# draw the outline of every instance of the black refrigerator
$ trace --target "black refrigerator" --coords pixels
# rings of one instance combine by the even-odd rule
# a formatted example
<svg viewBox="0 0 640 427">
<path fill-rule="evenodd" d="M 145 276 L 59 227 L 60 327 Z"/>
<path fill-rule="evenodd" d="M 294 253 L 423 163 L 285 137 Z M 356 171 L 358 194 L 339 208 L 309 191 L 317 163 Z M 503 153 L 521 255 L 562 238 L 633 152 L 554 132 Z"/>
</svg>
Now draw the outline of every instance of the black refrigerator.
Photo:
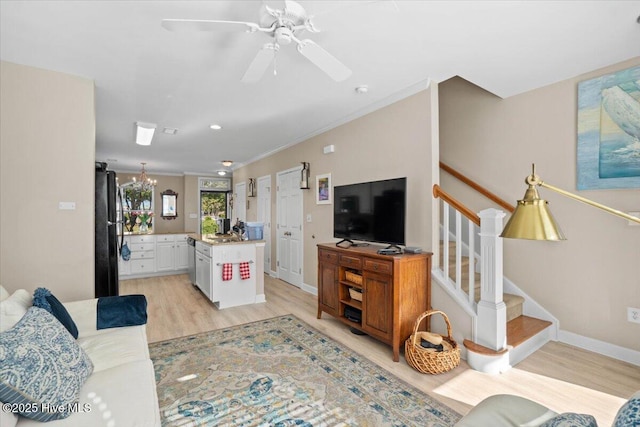
<svg viewBox="0 0 640 427">
<path fill-rule="evenodd" d="M 95 181 L 95 297 L 114 296 L 119 295 L 118 270 L 118 259 L 119 255 L 118 238 L 118 218 L 117 211 L 121 206 L 116 201 L 118 194 L 116 179 L 116 173 L 107 169 L 107 164 L 96 162 L 95 167 L 96 172 Z"/>
</svg>

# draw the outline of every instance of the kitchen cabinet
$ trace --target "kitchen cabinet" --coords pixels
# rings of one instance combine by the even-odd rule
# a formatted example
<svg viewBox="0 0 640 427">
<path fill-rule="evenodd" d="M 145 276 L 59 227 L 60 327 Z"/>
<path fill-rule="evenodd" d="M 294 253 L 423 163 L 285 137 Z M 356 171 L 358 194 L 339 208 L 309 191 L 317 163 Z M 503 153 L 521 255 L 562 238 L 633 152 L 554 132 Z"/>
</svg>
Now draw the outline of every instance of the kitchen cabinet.
<svg viewBox="0 0 640 427">
<path fill-rule="evenodd" d="M 131 238 L 131 256 L 130 260 L 131 266 L 131 275 L 144 275 L 155 272 L 156 267 L 155 262 L 155 235 L 133 235 Z"/>
<path fill-rule="evenodd" d="M 131 251 L 131 256 L 129 261 L 119 260 L 119 275 L 121 279 L 147 277 L 170 274 L 177 274 L 181 272 L 186 272 L 188 267 L 188 255 L 187 234 L 149 234 L 145 235 L 134 235 L 126 236 L 125 238 Z"/>
<path fill-rule="evenodd" d="M 211 245 L 197 240 L 196 245 L 196 286 L 220 309 L 255 303 L 256 297 L 257 267 L 256 269 L 257 255 L 256 244 L 249 242 L 239 242 L 216 244 Z M 249 278 L 240 277 L 240 265 L 243 261 L 249 264 Z M 223 280 L 222 273 L 224 263 L 231 265 L 231 277 L 227 280 Z"/>
<path fill-rule="evenodd" d="M 212 267 L 210 253 L 211 247 L 201 242 L 196 242 L 196 257 L 195 261 L 196 275 L 196 285 L 208 299 L 211 299 L 211 273 Z"/>
<path fill-rule="evenodd" d="M 176 235 L 175 258 L 175 269 L 179 270 L 188 269 L 189 263 L 189 246 L 187 242 L 188 235 Z"/>
<path fill-rule="evenodd" d="M 351 327 L 392 346 L 394 361 L 399 361 L 399 350 L 413 330 L 415 320 L 430 308 L 430 289 L 431 253 L 388 255 L 377 254 L 378 247 L 372 246 L 349 248 L 340 248 L 332 244 L 320 244 L 318 248 L 318 320 L 323 312 L 330 314 Z"/>
</svg>

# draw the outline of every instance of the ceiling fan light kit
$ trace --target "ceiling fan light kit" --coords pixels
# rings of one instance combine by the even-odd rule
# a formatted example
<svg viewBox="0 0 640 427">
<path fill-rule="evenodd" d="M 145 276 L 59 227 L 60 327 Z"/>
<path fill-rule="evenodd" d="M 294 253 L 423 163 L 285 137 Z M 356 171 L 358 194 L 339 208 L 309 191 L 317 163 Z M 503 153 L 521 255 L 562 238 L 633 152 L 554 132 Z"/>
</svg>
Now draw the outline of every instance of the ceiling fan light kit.
<svg viewBox="0 0 640 427">
<path fill-rule="evenodd" d="M 319 32 L 302 6 L 291 0 L 285 0 L 283 9 L 276 9 L 264 4 L 262 17 L 259 24 L 250 22 L 215 20 L 167 19 L 162 19 L 162 27 L 170 31 L 190 30 L 195 31 L 246 31 L 251 33 L 258 32 L 266 33 L 273 38 L 272 42 L 263 45 L 250 64 L 241 81 L 247 83 L 253 83 L 260 80 L 269 66 L 273 61 L 281 45 L 285 46 L 295 42 L 297 46 L 297 51 L 330 77 L 337 82 L 344 81 L 352 74 L 351 70 L 336 58 L 310 39 L 301 40 L 297 37 L 305 31 L 312 33 Z"/>
</svg>

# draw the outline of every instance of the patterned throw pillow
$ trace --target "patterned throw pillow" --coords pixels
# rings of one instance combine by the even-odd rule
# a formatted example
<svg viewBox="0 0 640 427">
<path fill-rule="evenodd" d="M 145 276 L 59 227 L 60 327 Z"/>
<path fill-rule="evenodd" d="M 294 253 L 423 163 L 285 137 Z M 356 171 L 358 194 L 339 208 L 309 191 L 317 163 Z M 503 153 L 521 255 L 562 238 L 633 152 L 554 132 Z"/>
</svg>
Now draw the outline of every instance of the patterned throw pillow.
<svg viewBox="0 0 640 427">
<path fill-rule="evenodd" d="M 63 305 L 48 289 L 40 287 L 35 290 L 33 297 L 33 306 L 45 309 L 47 311 L 55 316 L 65 327 L 74 338 L 77 339 L 79 333 L 75 323 L 66 309 Z"/>
<path fill-rule="evenodd" d="M 640 427 L 640 392 L 638 392 L 627 401 L 619 410 L 613 423 L 613 427 Z"/>
<path fill-rule="evenodd" d="M 573 413 L 562 413 L 547 421 L 538 427 L 598 427 L 596 421 L 594 417 L 590 415 Z"/>
<path fill-rule="evenodd" d="M 74 406 L 78 401 L 81 388 L 93 370 L 93 364 L 87 355 L 59 321 L 45 310 L 37 307 L 31 307 L 21 320 L 12 328 L 0 334 L 0 401 L 7 403 L 15 403 L 18 408 L 25 409 L 20 415 L 40 421 L 49 421 L 68 417 L 74 410 Z"/>
</svg>

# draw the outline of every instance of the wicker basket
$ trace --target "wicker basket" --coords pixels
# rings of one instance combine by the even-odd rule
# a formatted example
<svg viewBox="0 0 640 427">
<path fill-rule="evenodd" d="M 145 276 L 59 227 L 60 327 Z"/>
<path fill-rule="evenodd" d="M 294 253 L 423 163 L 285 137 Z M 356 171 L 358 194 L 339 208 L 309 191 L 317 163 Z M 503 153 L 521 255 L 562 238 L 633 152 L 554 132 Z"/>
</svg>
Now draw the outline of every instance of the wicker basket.
<svg viewBox="0 0 640 427">
<path fill-rule="evenodd" d="M 362 285 L 362 276 L 354 273 L 350 271 L 345 271 L 345 276 L 346 280 L 353 283 L 358 285 Z"/>
<path fill-rule="evenodd" d="M 419 316 L 414 325 L 414 333 L 405 341 L 405 356 L 407 363 L 415 369 L 422 373 L 437 374 L 447 372 L 458 366 L 460 362 L 460 350 L 456 342 L 452 337 L 451 325 L 448 318 L 444 312 L 436 310 L 430 310 Z M 422 320 L 434 314 L 441 314 L 446 322 L 448 336 L 442 336 L 443 351 L 438 352 L 433 349 L 423 348 L 420 344 L 420 338 L 421 332 L 417 330 Z"/>
</svg>

